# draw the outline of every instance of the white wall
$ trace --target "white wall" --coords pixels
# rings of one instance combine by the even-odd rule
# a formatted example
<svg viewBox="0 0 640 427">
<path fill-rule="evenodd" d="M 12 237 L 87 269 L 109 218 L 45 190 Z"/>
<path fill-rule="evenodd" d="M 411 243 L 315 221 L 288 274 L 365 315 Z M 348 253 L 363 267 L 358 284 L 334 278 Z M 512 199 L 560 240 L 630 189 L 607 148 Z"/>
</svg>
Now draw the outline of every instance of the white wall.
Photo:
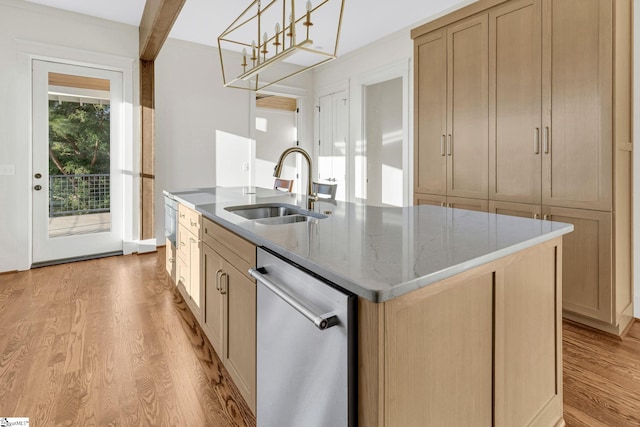
<svg viewBox="0 0 640 427">
<path fill-rule="evenodd" d="M 255 92 L 223 87 L 218 48 L 168 38 L 155 62 L 155 141 L 155 172 L 156 176 L 155 205 L 156 237 L 159 246 L 164 243 L 164 206 L 162 191 L 215 186 L 239 186 L 252 185 L 256 135 L 255 122 L 251 117 L 255 112 Z M 310 111 L 304 95 L 311 86 L 311 73 L 304 73 L 272 87 L 268 90 L 303 96 L 301 110 Z M 300 140 L 302 145 L 311 145 L 310 136 Z M 303 128 L 301 139 L 306 134 Z"/>
<path fill-rule="evenodd" d="M 156 147 L 155 156 L 156 189 L 155 200 L 156 237 L 159 245 L 164 244 L 164 208 L 162 191 L 222 185 L 250 185 L 250 173 L 242 169 L 251 151 L 249 116 L 251 98 L 256 94 L 248 91 L 223 87 L 218 51 L 216 48 L 168 38 L 155 62 L 156 117 L 155 132 Z M 226 169 L 217 171 L 216 163 Z"/>
<path fill-rule="evenodd" d="M 129 65 L 131 75 L 136 73 L 135 60 L 138 56 L 138 27 L 98 19 L 37 5 L 20 0 L 0 0 L 0 165 L 11 165 L 16 169 L 13 175 L 0 175 L 0 272 L 30 268 L 31 210 L 31 185 L 30 66 L 28 52 L 40 57 L 53 56 L 78 63 L 99 63 L 104 58 Z M 137 215 L 129 215 L 127 228 L 130 232 L 137 227 Z M 137 97 L 137 83 L 125 89 Z M 128 105 L 129 116 L 135 116 L 138 109 Z M 128 132 L 132 134 L 136 130 L 129 128 Z M 132 147 L 126 147 L 131 154 Z"/>
</svg>

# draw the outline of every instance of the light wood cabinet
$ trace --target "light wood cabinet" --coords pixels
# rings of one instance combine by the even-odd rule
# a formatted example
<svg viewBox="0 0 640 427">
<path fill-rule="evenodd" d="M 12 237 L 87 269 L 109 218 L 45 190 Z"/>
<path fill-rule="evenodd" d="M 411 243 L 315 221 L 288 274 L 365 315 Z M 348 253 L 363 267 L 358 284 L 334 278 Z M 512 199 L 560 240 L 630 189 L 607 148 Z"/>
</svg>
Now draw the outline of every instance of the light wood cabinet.
<svg viewBox="0 0 640 427">
<path fill-rule="evenodd" d="M 224 295 L 220 290 L 221 278 L 223 271 L 223 258 L 207 244 L 204 244 L 202 250 L 204 299 L 203 321 L 202 326 L 205 333 L 217 354 L 221 356 L 224 352 L 224 307 L 225 299 Z"/>
<path fill-rule="evenodd" d="M 520 426 L 553 427 L 563 425 L 562 390 L 562 361 L 560 293 L 562 289 L 562 239 L 558 238 L 492 262 L 383 303 L 375 304 L 360 298 L 358 307 L 359 327 L 358 339 L 359 369 L 359 426 L 411 426 L 440 425 L 515 427 Z"/>
<path fill-rule="evenodd" d="M 563 288 L 563 308 L 573 313 L 608 323 L 613 323 L 613 295 L 611 291 L 612 275 L 612 213 L 604 212 L 555 207 L 544 207 L 543 214 L 545 219 L 574 224 L 574 231 L 564 237 L 565 256 L 563 260 L 564 278 L 569 285 Z"/>
<path fill-rule="evenodd" d="M 543 0 L 543 31 L 543 178 L 544 182 L 542 200 L 543 205 L 612 211 L 612 123 L 613 24 L 612 15 L 614 7 L 612 0 Z M 623 2 L 616 2 L 616 7 L 625 7 Z"/>
<path fill-rule="evenodd" d="M 205 305 L 202 324 L 205 333 L 251 410 L 255 412 L 256 395 L 256 281 L 248 275 L 248 268 L 255 267 L 256 259 L 255 246 L 231 232 L 205 218 L 203 222 L 203 248 L 202 253 Z"/>
<path fill-rule="evenodd" d="M 446 205 L 450 202 L 450 166 L 447 162 L 447 193 L 438 193 L 434 162 L 441 161 L 443 156 L 434 149 L 422 152 L 425 134 L 432 141 L 440 118 L 434 105 L 444 105 L 438 92 L 430 93 L 426 88 L 436 89 L 436 80 L 423 82 L 443 65 L 447 67 L 447 96 L 450 97 L 450 32 L 487 18 L 488 36 L 488 123 L 489 207 L 491 212 L 537 218 L 544 215 L 576 224 L 576 231 L 565 238 L 572 242 L 565 247 L 564 316 L 612 333 L 621 334 L 631 320 L 632 297 L 631 186 L 632 165 L 631 156 L 631 0 L 482 0 L 411 31 L 415 44 L 415 118 L 428 124 L 416 123 L 416 158 L 415 203 L 436 204 L 436 199 L 426 195 L 446 196 Z M 435 45 L 447 34 L 447 61 L 433 54 L 429 60 L 420 56 L 436 52 Z M 472 148 L 456 146 L 454 137 L 454 155 L 462 148 L 479 163 L 484 163 L 482 156 Z M 483 117 L 463 119 L 483 131 Z M 473 87 L 479 78 L 467 76 L 467 85 Z M 484 54 L 484 48 L 476 45 L 476 54 Z M 587 267 L 583 262 L 587 259 L 592 261 Z"/>
<path fill-rule="evenodd" d="M 487 16 L 466 20 L 442 31 L 430 34 L 416 42 L 415 53 L 417 79 L 416 90 L 416 139 L 415 170 L 416 192 L 469 198 L 488 199 L 488 139 L 487 128 L 488 98 Z"/>
<path fill-rule="evenodd" d="M 178 205 L 178 221 L 176 257 L 178 261 L 176 265 L 176 284 L 187 304 L 191 309 L 199 323 L 201 319 L 201 310 L 200 263 L 200 224 L 201 218 L 200 214 L 192 210 L 181 204 Z"/>
<path fill-rule="evenodd" d="M 489 160 L 490 172 L 489 199 L 525 203 L 540 203 L 541 197 L 542 139 L 541 130 L 542 123 L 541 94 L 542 75 L 541 62 L 541 27 L 540 23 L 541 9 L 540 0 L 511 1 L 504 6 L 497 8 L 489 13 Z"/>
</svg>

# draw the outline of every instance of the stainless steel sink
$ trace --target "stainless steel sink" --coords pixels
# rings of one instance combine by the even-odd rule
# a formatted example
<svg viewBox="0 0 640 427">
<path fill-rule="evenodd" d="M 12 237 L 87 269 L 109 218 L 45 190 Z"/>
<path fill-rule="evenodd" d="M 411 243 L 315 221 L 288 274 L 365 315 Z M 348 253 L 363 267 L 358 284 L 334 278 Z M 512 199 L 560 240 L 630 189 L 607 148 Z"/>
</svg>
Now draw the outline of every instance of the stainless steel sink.
<svg viewBox="0 0 640 427">
<path fill-rule="evenodd" d="M 250 220 L 259 220 L 255 222 L 267 224 L 286 224 L 306 221 L 310 218 L 315 219 L 322 219 L 328 216 L 321 214 L 305 210 L 297 206 L 288 204 L 278 203 L 270 204 L 250 205 L 226 207 L 225 210 Z"/>
</svg>

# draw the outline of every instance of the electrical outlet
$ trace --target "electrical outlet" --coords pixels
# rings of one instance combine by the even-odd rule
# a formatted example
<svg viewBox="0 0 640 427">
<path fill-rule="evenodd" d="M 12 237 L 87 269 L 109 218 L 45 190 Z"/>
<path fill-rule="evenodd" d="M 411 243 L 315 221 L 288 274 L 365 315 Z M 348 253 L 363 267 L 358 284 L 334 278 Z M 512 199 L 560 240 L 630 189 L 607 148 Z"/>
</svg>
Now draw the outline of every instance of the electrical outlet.
<svg viewBox="0 0 640 427">
<path fill-rule="evenodd" d="M 0 165 L 0 175 L 14 175 L 15 173 L 15 165 L 11 164 L 9 165 Z"/>
<path fill-rule="evenodd" d="M 249 171 L 249 166 L 248 162 L 243 162 L 242 166 L 242 170 L 245 171 Z"/>
</svg>

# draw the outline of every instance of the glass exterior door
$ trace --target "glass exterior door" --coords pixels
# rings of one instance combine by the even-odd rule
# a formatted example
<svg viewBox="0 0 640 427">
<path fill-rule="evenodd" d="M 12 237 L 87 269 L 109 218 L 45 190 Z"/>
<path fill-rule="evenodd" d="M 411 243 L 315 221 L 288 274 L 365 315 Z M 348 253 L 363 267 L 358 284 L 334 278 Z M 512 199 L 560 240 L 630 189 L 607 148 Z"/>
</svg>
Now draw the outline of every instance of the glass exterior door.
<svg viewBox="0 0 640 427">
<path fill-rule="evenodd" d="M 38 263 L 122 251 L 122 178 L 118 162 L 121 129 L 122 75 L 113 71 L 42 61 L 33 61 L 33 262 Z"/>
</svg>

